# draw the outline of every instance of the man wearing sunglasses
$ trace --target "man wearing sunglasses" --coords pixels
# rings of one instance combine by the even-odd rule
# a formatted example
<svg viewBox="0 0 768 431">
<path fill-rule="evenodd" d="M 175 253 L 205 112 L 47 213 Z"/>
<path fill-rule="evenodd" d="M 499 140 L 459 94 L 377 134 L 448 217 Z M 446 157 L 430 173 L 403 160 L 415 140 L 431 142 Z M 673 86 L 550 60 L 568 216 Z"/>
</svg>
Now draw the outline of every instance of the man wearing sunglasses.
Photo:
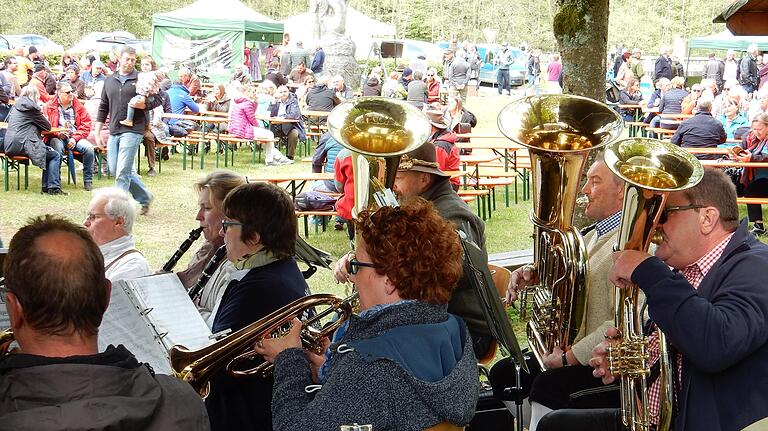
<svg viewBox="0 0 768 431">
<path fill-rule="evenodd" d="M 768 416 L 768 373 L 763 372 L 768 368 L 768 291 L 761 273 L 768 265 L 768 247 L 748 232 L 746 219 L 739 223 L 735 189 L 727 176 L 720 170 L 706 169 L 702 180 L 696 187 L 670 194 L 659 225 L 663 240 L 652 256 L 640 251 L 627 250 L 614 253 L 614 265 L 610 275 L 611 282 L 621 287 L 635 282 L 645 294 L 649 316 L 678 353 L 670 356 L 676 402 L 673 430 L 739 430 Z M 539 424 L 539 430 L 621 429 L 618 410 L 586 411 L 561 410 L 545 416 Z M 595 369 L 594 375 L 608 384 L 616 379 L 607 370 L 606 348 L 611 340 L 606 340 L 595 348 L 590 363 Z M 651 418 L 658 409 L 658 385 L 652 383 L 648 393 Z M 655 355 L 651 334 L 648 353 Z M 615 328 L 610 328 L 605 337 L 615 336 Z"/>
<path fill-rule="evenodd" d="M 66 129 L 51 137 L 48 141 L 49 146 L 61 153 L 68 151 L 78 152 L 83 164 L 83 186 L 86 191 L 92 190 L 94 160 L 94 146 L 86 139 L 91 131 L 91 119 L 84 105 L 76 98 L 71 84 L 67 82 L 59 82 L 57 86 L 56 95 L 43 106 L 43 113 L 51 124 L 51 128 Z"/>
</svg>

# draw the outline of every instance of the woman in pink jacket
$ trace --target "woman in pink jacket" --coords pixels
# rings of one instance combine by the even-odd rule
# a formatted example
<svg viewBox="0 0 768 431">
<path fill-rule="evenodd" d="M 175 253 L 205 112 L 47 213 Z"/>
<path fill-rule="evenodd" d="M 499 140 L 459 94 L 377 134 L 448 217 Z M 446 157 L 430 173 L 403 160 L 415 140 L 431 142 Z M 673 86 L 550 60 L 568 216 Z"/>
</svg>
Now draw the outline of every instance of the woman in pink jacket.
<svg viewBox="0 0 768 431">
<path fill-rule="evenodd" d="M 256 118 L 257 104 L 257 97 L 256 90 L 251 86 L 246 86 L 243 91 L 243 97 L 237 97 L 233 100 L 234 104 L 230 112 L 229 133 L 239 138 L 251 140 L 255 140 L 263 139 L 267 141 L 265 145 L 265 163 L 272 166 L 288 164 L 293 162 L 282 155 L 279 151 L 275 149 L 272 140 L 275 138 L 273 132 L 261 126 L 259 122 Z"/>
</svg>

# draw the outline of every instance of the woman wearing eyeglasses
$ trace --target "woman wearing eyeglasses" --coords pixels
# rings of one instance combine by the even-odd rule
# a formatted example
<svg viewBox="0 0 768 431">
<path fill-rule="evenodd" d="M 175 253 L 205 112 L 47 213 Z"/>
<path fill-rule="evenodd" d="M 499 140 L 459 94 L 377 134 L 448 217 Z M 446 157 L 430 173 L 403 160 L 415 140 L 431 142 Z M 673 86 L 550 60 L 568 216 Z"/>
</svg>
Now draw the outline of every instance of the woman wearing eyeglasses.
<svg viewBox="0 0 768 431">
<path fill-rule="evenodd" d="M 363 211 L 356 220 L 357 244 L 355 254 L 349 261 L 348 273 L 359 294 L 361 311 L 338 330 L 325 356 L 318 356 L 301 350 L 297 320 L 286 337 L 275 339 L 266 339 L 256 345 L 254 350 L 276 365 L 273 404 L 273 430 L 333 430 L 344 424 L 372 424 L 374 430 L 421 430 L 446 421 L 462 427 L 473 418 L 479 386 L 476 360 L 466 326 L 461 319 L 447 313 L 446 304 L 461 273 L 461 246 L 454 226 L 440 216 L 431 204 L 420 199 L 406 204 L 399 208 L 384 207 L 373 213 Z"/>
<path fill-rule="evenodd" d="M 223 203 L 222 231 L 227 252 L 227 259 L 234 264 L 235 270 L 217 308 L 213 310 L 214 317 L 212 330 L 215 334 L 227 330 L 236 331 L 293 301 L 309 294 L 309 289 L 293 257 L 297 230 L 293 204 L 285 191 L 274 185 L 262 183 L 240 185 L 227 195 Z M 221 371 L 211 382 L 211 392 L 206 402 L 213 430 L 272 429 L 271 419 L 272 379 L 252 378 L 234 378 Z"/>
</svg>

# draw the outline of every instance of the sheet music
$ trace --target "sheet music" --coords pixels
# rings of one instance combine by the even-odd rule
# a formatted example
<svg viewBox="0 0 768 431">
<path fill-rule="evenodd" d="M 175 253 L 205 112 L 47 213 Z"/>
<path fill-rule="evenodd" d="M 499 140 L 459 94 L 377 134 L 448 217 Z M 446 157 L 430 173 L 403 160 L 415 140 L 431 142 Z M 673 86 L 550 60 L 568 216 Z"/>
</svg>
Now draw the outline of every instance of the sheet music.
<svg viewBox="0 0 768 431">
<path fill-rule="evenodd" d="M 175 345 L 183 345 L 190 349 L 197 349 L 206 346 L 212 342 L 209 337 L 211 332 L 207 325 L 190 299 L 186 290 L 177 276 L 173 273 L 166 273 L 120 282 L 126 284 L 139 297 L 141 302 L 148 312 L 146 317 L 155 327 L 159 334 L 163 335 L 162 341 L 168 350 Z"/>
<path fill-rule="evenodd" d="M 135 304 L 129 293 L 117 282 L 112 289 L 109 306 L 103 318 L 99 331 L 99 350 L 103 352 L 109 344 L 117 345 L 122 344 L 135 355 L 139 361 L 149 363 L 158 374 L 171 374 L 171 370 L 167 350 L 158 338 L 150 323 L 141 316 L 139 311 L 143 307 L 139 304 Z"/>
</svg>

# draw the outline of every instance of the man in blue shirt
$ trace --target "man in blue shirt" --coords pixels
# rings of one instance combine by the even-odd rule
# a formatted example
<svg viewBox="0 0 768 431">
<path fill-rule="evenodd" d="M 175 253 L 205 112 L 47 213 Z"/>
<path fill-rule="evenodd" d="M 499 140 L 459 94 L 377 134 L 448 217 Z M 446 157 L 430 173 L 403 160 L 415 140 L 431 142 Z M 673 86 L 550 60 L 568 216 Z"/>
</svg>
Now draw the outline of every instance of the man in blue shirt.
<svg viewBox="0 0 768 431">
<path fill-rule="evenodd" d="M 174 114 L 184 114 L 187 108 L 194 113 L 198 113 L 200 109 L 196 102 L 192 98 L 189 93 L 189 91 L 184 85 L 180 79 L 176 79 L 173 83 L 171 87 L 167 92 L 170 99 L 171 111 Z M 175 119 L 169 119 L 169 125 L 175 125 L 184 129 L 188 132 L 197 129 L 197 125 L 194 121 Z"/>
</svg>

